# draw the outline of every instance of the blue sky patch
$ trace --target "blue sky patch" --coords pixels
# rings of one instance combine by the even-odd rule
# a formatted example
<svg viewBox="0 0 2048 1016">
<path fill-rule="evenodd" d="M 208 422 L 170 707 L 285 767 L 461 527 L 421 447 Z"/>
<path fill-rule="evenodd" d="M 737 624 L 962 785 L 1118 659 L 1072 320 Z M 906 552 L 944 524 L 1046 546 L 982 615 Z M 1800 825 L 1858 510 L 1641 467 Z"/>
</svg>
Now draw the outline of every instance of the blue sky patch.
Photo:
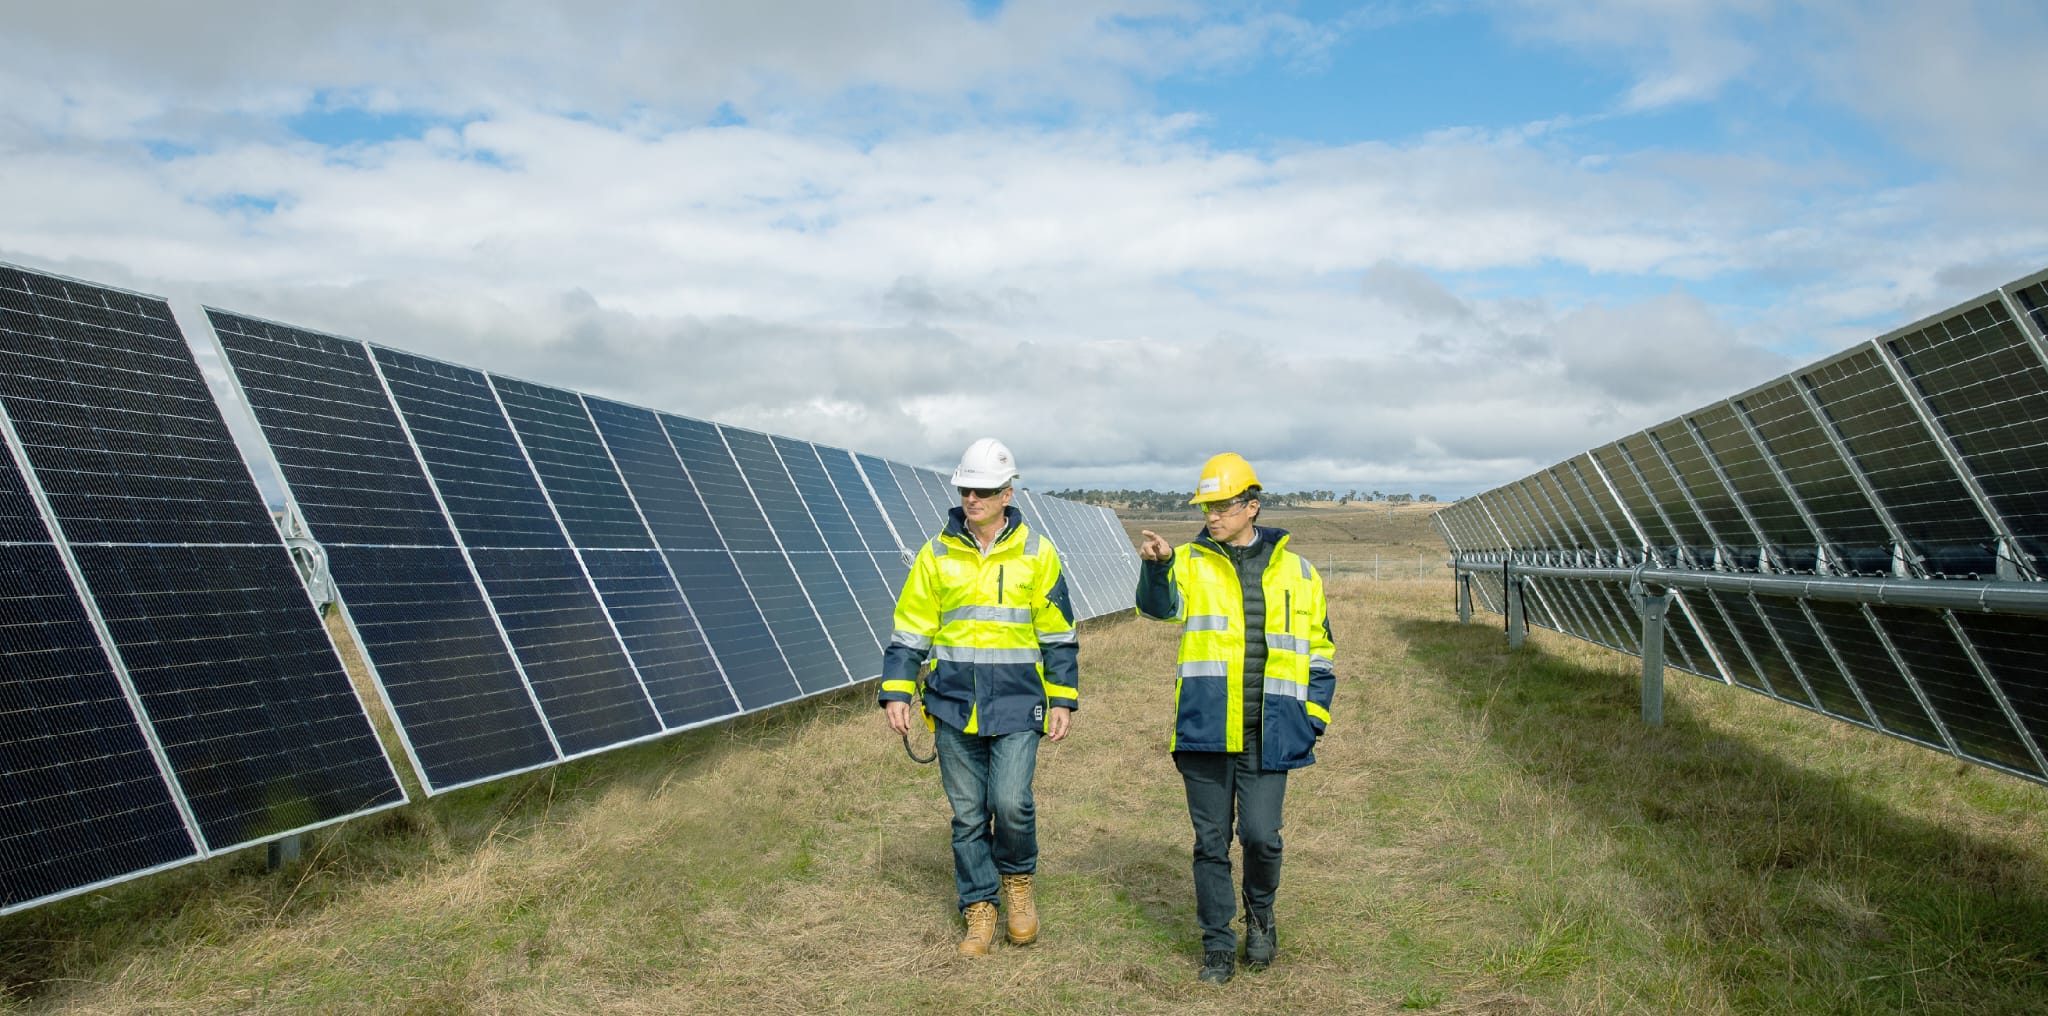
<svg viewBox="0 0 2048 1016">
<path fill-rule="evenodd" d="M 380 144 L 396 140 L 420 138 L 435 126 L 458 126 L 460 121 L 445 117 L 433 117 L 414 111 L 377 112 L 360 106 L 324 103 L 283 121 L 284 126 L 299 137 L 327 147 Z"/>
</svg>

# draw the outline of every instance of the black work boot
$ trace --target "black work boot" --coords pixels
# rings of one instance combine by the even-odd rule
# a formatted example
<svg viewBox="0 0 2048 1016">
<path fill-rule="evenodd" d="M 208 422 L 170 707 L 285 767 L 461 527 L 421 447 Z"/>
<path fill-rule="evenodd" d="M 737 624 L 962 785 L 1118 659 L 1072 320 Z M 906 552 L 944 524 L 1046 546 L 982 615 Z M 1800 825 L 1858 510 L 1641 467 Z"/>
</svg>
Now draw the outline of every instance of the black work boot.
<svg viewBox="0 0 2048 1016">
<path fill-rule="evenodd" d="M 1245 939 L 1245 957 L 1247 968 L 1253 971 L 1263 970 L 1273 962 L 1277 948 L 1277 932 L 1270 915 L 1261 918 L 1256 915 L 1248 915 Z"/>
<path fill-rule="evenodd" d="M 1235 972 L 1235 958 L 1233 952 L 1217 950 L 1204 953 L 1203 963 L 1198 975 L 1202 981 L 1219 985 L 1224 984 L 1231 980 Z"/>
</svg>

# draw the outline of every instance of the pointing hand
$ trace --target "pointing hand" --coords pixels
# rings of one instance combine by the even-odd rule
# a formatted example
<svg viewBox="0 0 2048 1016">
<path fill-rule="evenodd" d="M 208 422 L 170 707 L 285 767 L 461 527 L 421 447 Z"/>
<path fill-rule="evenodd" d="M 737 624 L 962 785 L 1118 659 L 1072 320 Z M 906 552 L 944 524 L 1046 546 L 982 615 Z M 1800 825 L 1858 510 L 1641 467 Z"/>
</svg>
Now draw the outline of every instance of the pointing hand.
<svg viewBox="0 0 2048 1016">
<path fill-rule="evenodd" d="M 1171 559 L 1173 552 L 1171 545 L 1163 538 L 1151 531 L 1145 530 L 1140 532 L 1143 538 L 1138 549 L 1141 558 L 1148 561 L 1163 562 Z"/>
</svg>

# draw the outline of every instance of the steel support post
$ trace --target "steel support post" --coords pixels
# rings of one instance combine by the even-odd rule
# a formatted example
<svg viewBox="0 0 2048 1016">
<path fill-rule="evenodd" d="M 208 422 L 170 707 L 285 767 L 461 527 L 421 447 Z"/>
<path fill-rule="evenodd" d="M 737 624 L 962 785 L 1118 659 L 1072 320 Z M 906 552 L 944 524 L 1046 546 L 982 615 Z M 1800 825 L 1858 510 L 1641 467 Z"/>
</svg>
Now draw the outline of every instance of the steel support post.
<svg viewBox="0 0 2048 1016">
<path fill-rule="evenodd" d="M 1642 595 L 1638 601 L 1642 624 L 1642 653 L 1641 714 L 1645 725 L 1660 726 L 1663 721 L 1664 675 L 1665 666 L 1664 643 L 1664 624 L 1672 593 L 1664 592 Z"/>
<path fill-rule="evenodd" d="M 302 854 L 303 834 L 293 834 L 267 843 L 267 870 L 276 871 L 289 864 L 297 862 Z"/>
<path fill-rule="evenodd" d="M 1505 595 L 1507 603 L 1506 625 L 1509 649 L 1514 650 L 1520 648 L 1528 630 L 1523 601 L 1522 578 L 1509 569 L 1505 586 Z"/>
</svg>

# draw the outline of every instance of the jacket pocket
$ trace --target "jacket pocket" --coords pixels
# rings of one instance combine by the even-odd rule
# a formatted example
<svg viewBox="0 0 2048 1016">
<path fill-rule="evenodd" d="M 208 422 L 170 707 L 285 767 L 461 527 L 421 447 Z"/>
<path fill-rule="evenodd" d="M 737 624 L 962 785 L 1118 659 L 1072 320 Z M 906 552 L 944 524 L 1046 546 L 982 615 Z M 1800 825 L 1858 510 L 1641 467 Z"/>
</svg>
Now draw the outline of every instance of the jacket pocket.
<svg viewBox="0 0 2048 1016">
<path fill-rule="evenodd" d="M 1227 741 L 1226 724 L 1227 711 L 1223 696 L 1228 683 L 1220 677 L 1177 678 L 1176 743 L 1178 748 L 1197 750 L 1222 750 Z"/>
<path fill-rule="evenodd" d="M 1302 703 L 1294 698 L 1269 696 L 1264 699 L 1265 721 L 1263 734 L 1270 748 L 1269 755 L 1282 768 L 1296 768 L 1313 762 L 1313 748 L 1317 739 L 1313 723 Z"/>
</svg>

